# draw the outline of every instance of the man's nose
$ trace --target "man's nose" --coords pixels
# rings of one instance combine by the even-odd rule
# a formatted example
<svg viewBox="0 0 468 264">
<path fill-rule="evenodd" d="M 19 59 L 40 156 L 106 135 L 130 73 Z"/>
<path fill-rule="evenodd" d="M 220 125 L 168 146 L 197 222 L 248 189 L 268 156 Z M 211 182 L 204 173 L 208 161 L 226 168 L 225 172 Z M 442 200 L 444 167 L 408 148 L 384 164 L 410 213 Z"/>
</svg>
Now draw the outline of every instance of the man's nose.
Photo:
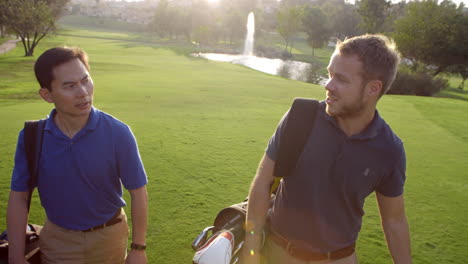
<svg viewBox="0 0 468 264">
<path fill-rule="evenodd" d="M 328 79 L 325 84 L 324 87 L 327 90 L 332 90 L 336 89 L 334 87 L 334 83 L 332 79 L 333 78 L 328 78 Z"/>
<path fill-rule="evenodd" d="M 86 84 L 79 83 L 78 86 L 79 84 L 78 90 L 78 94 L 81 96 L 85 96 L 89 94 L 88 87 Z"/>
</svg>

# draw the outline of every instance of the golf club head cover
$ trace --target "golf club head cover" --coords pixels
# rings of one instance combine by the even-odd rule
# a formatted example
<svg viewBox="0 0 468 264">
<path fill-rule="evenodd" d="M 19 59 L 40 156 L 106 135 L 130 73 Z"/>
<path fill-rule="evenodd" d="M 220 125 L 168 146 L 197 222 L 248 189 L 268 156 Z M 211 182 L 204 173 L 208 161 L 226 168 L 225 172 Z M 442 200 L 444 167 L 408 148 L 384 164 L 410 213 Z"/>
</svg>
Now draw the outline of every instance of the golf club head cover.
<svg viewBox="0 0 468 264">
<path fill-rule="evenodd" d="M 221 230 L 221 231 L 212 236 L 199 250 L 197 250 L 194 256 L 193 261 L 194 264 L 229 264 L 231 260 L 232 252 L 234 245 L 234 238 L 233 234 L 229 231 L 225 230 Z"/>
</svg>

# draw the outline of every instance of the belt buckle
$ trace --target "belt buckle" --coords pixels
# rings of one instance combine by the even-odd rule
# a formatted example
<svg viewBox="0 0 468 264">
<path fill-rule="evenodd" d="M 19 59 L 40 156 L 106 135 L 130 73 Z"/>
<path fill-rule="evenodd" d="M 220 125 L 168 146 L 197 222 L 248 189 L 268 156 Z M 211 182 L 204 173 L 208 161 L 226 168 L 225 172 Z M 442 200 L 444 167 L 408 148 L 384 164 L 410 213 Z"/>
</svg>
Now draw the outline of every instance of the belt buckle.
<svg viewBox="0 0 468 264">
<path fill-rule="evenodd" d="M 327 260 L 331 260 L 331 252 L 327 252 L 326 254 L 327 256 Z"/>
</svg>

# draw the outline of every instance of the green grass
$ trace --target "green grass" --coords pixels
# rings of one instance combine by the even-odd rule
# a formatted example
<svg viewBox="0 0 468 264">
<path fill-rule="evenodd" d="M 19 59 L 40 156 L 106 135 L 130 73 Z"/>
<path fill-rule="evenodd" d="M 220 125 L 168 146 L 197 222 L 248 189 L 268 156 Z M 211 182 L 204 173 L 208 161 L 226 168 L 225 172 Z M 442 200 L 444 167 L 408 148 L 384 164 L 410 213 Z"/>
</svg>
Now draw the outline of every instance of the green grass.
<svg viewBox="0 0 468 264">
<path fill-rule="evenodd" d="M 448 80 L 449 85 L 448 89 L 443 90 L 436 95 L 436 97 L 449 98 L 463 100 L 468 101 L 468 82 L 465 82 L 465 86 L 463 90 L 461 90 L 458 88 L 462 81 L 462 79 L 460 75 L 450 74 L 443 74 L 441 77 Z"/>
<path fill-rule="evenodd" d="M 324 99 L 324 90 L 318 86 L 260 73 L 241 66 L 192 58 L 183 54 L 179 49 L 164 48 L 160 45 L 127 41 L 115 33 L 87 33 L 81 29 L 74 31 L 69 28 L 67 34 L 47 38 L 39 45 L 36 56 L 51 46 L 66 45 L 83 47 L 90 55 L 91 71 L 95 84 L 95 106 L 113 115 L 130 125 L 138 141 L 141 154 L 149 178 L 150 216 L 147 238 L 149 263 L 175 264 L 190 263 L 193 253 L 190 248 L 191 241 L 206 226 L 211 225 L 214 217 L 221 208 L 239 202 L 246 196 L 250 183 L 268 140 L 282 115 L 288 108 L 293 98 L 298 96 Z M 414 263 L 466 263 L 468 252 L 463 249 L 468 241 L 467 201 L 468 197 L 468 146 L 466 114 L 468 110 L 468 103 L 464 100 L 445 98 L 424 98 L 409 96 L 385 96 L 379 104 L 380 113 L 405 143 L 408 163 L 408 176 L 405 191 L 407 212 L 412 233 Z M 25 120 L 41 118 L 48 114 L 52 106 L 39 99 L 35 94 L 37 87 L 32 69 L 35 58 L 23 58 L 21 46 L 0 58 L 0 120 L 2 120 L 0 146 L 0 228 L 5 226 L 5 213 L 17 135 Z M 358 255 L 361 263 L 391 263 L 380 227 L 375 201 L 371 196 L 367 201 L 363 227 L 358 243 Z M 42 223 L 44 215 L 37 199 L 33 201 L 31 216 L 33 222 Z"/>
</svg>

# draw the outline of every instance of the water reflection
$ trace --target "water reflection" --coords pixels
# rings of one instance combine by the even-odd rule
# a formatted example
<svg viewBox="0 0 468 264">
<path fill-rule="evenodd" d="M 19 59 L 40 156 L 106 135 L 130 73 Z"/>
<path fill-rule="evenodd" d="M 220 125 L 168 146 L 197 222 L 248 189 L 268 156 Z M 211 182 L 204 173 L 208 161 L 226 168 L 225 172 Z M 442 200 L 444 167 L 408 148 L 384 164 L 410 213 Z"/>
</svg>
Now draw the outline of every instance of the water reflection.
<svg viewBox="0 0 468 264">
<path fill-rule="evenodd" d="M 276 75 L 295 80 L 323 85 L 326 79 L 317 74 L 319 67 L 318 65 L 297 61 L 285 60 L 243 55 L 236 55 L 213 53 L 197 53 L 199 54 L 192 54 L 197 57 L 202 57 L 210 60 L 226 62 L 243 65 L 250 68 L 269 74 Z"/>
</svg>

